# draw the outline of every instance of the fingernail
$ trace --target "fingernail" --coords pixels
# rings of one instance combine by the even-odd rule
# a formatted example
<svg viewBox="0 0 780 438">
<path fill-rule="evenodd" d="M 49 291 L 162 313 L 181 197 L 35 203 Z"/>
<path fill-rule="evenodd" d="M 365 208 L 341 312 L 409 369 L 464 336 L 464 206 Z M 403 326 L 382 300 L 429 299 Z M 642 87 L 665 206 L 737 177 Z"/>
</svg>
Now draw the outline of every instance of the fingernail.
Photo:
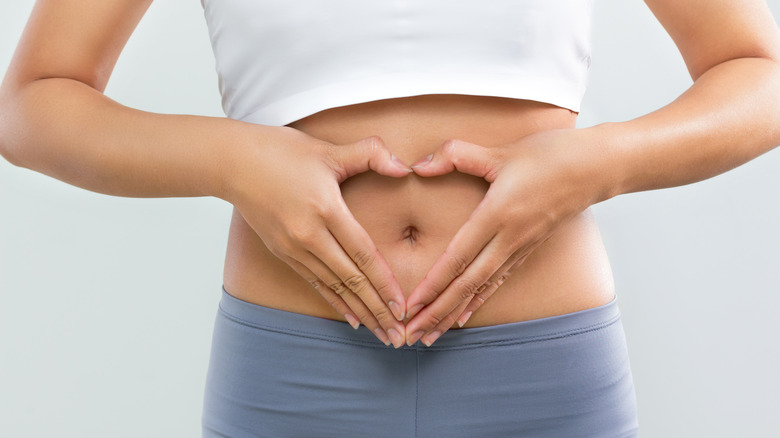
<svg viewBox="0 0 780 438">
<path fill-rule="evenodd" d="M 407 341 L 407 346 L 411 346 L 419 340 L 425 333 L 424 331 L 416 331 Z"/>
<path fill-rule="evenodd" d="M 466 323 L 471 316 L 473 312 L 469 311 L 470 312 L 465 313 L 457 322 L 460 328 L 461 327 L 462 328 Z"/>
<path fill-rule="evenodd" d="M 394 316 L 398 321 L 402 321 L 404 318 L 404 314 L 399 304 L 394 301 L 390 300 L 392 301 L 389 301 L 389 306 Z"/>
<path fill-rule="evenodd" d="M 433 154 L 430 154 L 423 159 L 415 163 L 410 166 L 412 168 L 423 167 L 429 163 L 430 163 L 433 157 Z"/>
<path fill-rule="evenodd" d="M 345 314 L 347 315 L 344 315 L 350 325 L 356 330 L 359 328 L 360 324 L 358 320 L 353 316 L 349 314 Z"/>
<path fill-rule="evenodd" d="M 408 313 L 407 311 L 407 317 L 412 318 L 421 310 L 424 305 L 422 304 L 417 304 L 419 305 L 415 305 Z"/>
<path fill-rule="evenodd" d="M 380 340 L 382 342 L 387 346 L 391 345 L 390 344 L 390 341 L 388 337 L 388 336 L 383 329 L 379 328 L 373 331 Z"/>
<path fill-rule="evenodd" d="M 424 344 L 428 347 L 430 347 L 432 343 L 436 341 L 441 335 L 441 332 L 437 331 L 435 331 L 426 336 L 426 337 L 423 341 Z"/>
<path fill-rule="evenodd" d="M 389 328 L 387 331 L 394 347 L 397 349 L 404 345 L 404 341 L 403 336 L 401 336 L 399 332 L 393 328 Z"/>
<path fill-rule="evenodd" d="M 399 159 L 393 154 L 391 155 L 392 161 L 396 166 L 397 166 L 407 171 L 408 173 L 414 171 L 410 168 Z"/>
</svg>

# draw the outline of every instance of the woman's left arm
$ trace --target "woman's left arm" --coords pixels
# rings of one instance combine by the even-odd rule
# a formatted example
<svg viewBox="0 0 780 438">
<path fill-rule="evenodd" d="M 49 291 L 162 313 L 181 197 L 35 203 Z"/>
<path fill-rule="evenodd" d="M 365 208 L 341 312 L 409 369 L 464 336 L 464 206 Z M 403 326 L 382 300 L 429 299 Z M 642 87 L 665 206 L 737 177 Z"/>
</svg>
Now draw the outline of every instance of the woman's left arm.
<svg viewBox="0 0 780 438">
<path fill-rule="evenodd" d="M 487 148 L 457 140 L 448 140 L 426 164 L 412 166 L 421 177 L 439 175 L 455 170 L 485 178 L 491 184 L 488 193 L 407 300 L 407 342 L 410 346 L 419 339 L 429 345 L 457 321 L 461 326 L 537 246 L 552 235 L 557 226 L 594 204 L 621 194 L 684 185 L 710 178 L 750 161 L 780 144 L 780 32 L 764 0 L 645 0 L 678 47 L 695 83 L 681 96 L 659 110 L 630 121 L 597 125 L 590 128 L 546 131 L 533 134 L 503 146 Z"/>
</svg>

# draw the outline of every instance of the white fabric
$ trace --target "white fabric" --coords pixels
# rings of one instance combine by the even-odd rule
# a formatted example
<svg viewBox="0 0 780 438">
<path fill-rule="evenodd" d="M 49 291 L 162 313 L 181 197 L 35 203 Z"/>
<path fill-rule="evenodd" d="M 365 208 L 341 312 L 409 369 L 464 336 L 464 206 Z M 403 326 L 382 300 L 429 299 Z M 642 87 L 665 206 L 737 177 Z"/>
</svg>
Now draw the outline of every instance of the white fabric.
<svg viewBox="0 0 780 438">
<path fill-rule="evenodd" d="M 260 124 L 280 126 L 329 108 L 382 99 L 427 94 L 458 94 L 496 96 L 539 101 L 578 111 L 585 90 L 590 58 L 590 35 L 592 0 L 272 0 L 201 0 L 215 57 L 223 108 L 228 117 Z"/>
</svg>

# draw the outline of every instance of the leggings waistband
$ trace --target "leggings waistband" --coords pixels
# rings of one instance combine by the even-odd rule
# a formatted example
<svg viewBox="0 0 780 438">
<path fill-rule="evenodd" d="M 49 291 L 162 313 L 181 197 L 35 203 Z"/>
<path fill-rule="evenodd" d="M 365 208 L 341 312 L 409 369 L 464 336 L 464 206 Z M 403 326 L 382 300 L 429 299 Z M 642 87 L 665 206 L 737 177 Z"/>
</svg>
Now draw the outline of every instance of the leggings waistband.
<svg viewBox="0 0 780 438">
<path fill-rule="evenodd" d="M 567 337 L 604 328 L 620 321 L 620 312 L 615 298 L 608 303 L 597 307 L 571 313 L 531 320 L 487 326 L 455 329 L 446 332 L 429 348 L 418 343 L 411 347 L 405 346 L 401 349 L 441 350 L 446 349 L 466 349 L 509 344 L 527 343 Z M 376 348 L 389 348 L 382 343 L 363 325 L 356 331 L 346 322 L 286 311 L 262 306 L 241 300 L 229 294 L 223 286 L 219 309 L 230 319 L 247 326 L 279 333 Z"/>
</svg>

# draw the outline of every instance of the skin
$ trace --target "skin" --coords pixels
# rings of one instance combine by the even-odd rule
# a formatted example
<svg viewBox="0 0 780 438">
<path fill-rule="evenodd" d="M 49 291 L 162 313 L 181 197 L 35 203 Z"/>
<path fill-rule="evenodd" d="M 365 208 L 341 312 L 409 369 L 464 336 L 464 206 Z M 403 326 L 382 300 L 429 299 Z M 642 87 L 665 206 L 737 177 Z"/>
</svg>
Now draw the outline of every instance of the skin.
<svg viewBox="0 0 780 438">
<path fill-rule="evenodd" d="M 384 100 L 329 109 L 292 123 L 295 129 L 335 144 L 344 144 L 371 134 L 379 135 L 403 161 L 409 162 L 431 154 L 450 136 L 455 135 L 489 146 L 501 145 L 534 132 L 573 127 L 576 115 L 569 110 L 535 102 L 478 96 L 426 95 Z M 456 171 L 431 178 L 413 174 L 397 179 L 367 172 L 352 177 L 341 184 L 342 196 L 349 210 L 371 237 L 379 252 L 391 267 L 405 297 L 409 295 L 485 195 L 489 185 L 484 179 Z M 464 327 L 474 327 L 521 321 L 585 309 L 609 302 L 614 296 L 614 287 L 608 262 L 597 227 L 590 212 L 584 212 L 559 228 L 557 233 L 532 255 L 519 273 L 501 287 L 501 292 L 479 309 Z M 226 291 L 240 299 L 264 306 L 331 319 L 347 319 L 316 295 L 310 284 L 271 252 L 249 223 L 252 219 L 234 210 L 227 247 L 224 280 Z M 315 238 L 310 245 L 319 244 Z"/>
<path fill-rule="evenodd" d="M 670 105 L 631 121 L 573 130 L 573 122 L 560 120 L 562 109 L 551 114 L 527 101 L 498 112 L 516 117 L 519 128 L 494 127 L 492 140 L 477 138 L 478 127 L 447 138 L 463 120 L 452 114 L 444 131 L 425 137 L 430 127 L 407 118 L 402 122 L 413 139 L 388 138 L 399 123 L 353 128 L 345 137 L 329 136 L 315 117 L 294 127 L 266 127 L 223 118 L 148 113 L 123 106 L 102 95 L 120 52 L 152 0 L 38 0 L 0 90 L 0 152 L 9 161 L 95 192 L 133 197 L 216 196 L 236 206 L 230 237 L 252 230 L 260 243 L 243 251 L 267 251 L 294 273 L 283 278 L 319 292 L 303 300 L 304 292 L 287 297 L 276 307 L 306 308 L 294 300 L 325 303 L 332 313 L 323 316 L 363 323 L 383 341 L 398 347 L 421 340 L 428 346 L 459 321 L 465 327 L 533 318 L 591 307 L 610 299 L 609 287 L 596 287 L 576 298 L 554 297 L 542 285 L 552 285 L 553 274 L 533 281 L 535 273 L 565 257 L 566 244 L 591 231 L 570 232 L 591 205 L 621 194 L 687 184 L 709 178 L 753 159 L 780 144 L 780 37 L 763 0 L 647 0 L 648 5 L 676 42 L 695 83 Z M 399 280 L 375 238 L 383 231 L 368 232 L 373 217 L 358 218 L 360 211 L 354 181 L 413 181 L 432 191 L 437 177 L 462 186 L 461 194 L 482 186 L 484 199 L 465 200 L 451 233 L 437 240 L 445 244 L 424 273 L 412 273 Z M 433 98 L 410 99 L 429 109 L 425 121 L 449 107 Z M 460 99 L 454 103 L 488 111 L 501 105 L 497 101 Z M 403 115 L 404 100 L 383 102 L 378 110 Z M 403 164 L 424 160 L 432 153 L 431 162 L 410 168 Z M 254 296 L 253 302 L 264 303 L 272 297 Z M 250 280 L 226 278 L 226 285 Z M 507 317 L 500 309 L 511 304 Z M 557 303 L 545 309 L 545 299 Z M 537 126 L 526 121 L 538 116 Z M 318 315 L 322 308 L 303 313 Z M 525 290 L 525 295 L 505 293 Z"/>
<path fill-rule="evenodd" d="M 486 196 L 406 302 L 411 310 L 422 304 L 420 313 L 410 312 L 412 319 L 407 325 L 408 342 L 413 343 L 423 335 L 426 344 L 431 343 L 455 321 L 465 322 L 543 240 L 549 237 L 560 223 L 588 206 L 621 194 L 677 186 L 704 180 L 738 166 L 776 147 L 780 140 L 780 35 L 765 2 L 752 0 L 649 0 L 645 1 L 676 43 L 695 83 L 674 102 L 650 114 L 627 122 L 605 124 L 589 129 L 555 131 L 536 134 L 498 148 L 488 149 L 457 140 L 446 141 L 426 166 L 413 166 L 417 174 L 432 176 L 456 170 L 485 178 L 492 185 Z M 524 208 L 513 208 L 532 184 L 534 180 L 549 181 L 538 205 L 519 204 Z M 499 223 L 498 231 L 489 230 L 490 223 Z"/>
</svg>

